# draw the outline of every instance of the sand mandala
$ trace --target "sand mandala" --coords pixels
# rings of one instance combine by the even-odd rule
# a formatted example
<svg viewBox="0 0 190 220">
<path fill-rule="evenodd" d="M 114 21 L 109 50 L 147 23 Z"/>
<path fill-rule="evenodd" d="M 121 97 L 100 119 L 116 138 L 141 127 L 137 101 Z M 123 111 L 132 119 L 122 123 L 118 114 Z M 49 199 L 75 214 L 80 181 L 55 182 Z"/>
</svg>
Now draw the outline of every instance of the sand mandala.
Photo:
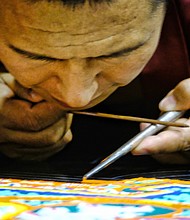
<svg viewBox="0 0 190 220">
<path fill-rule="evenodd" d="M 130 179 L 115 181 L 88 180 L 82 183 L 76 183 L 60 182 L 10 179 L 0 179 L 0 219 L 3 220 L 76 220 L 114 220 L 137 219 L 143 220 L 148 219 L 190 219 L 190 181 L 175 180 L 167 179 L 143 178 L 136 178 L 134 179 Z"/>
</svg>

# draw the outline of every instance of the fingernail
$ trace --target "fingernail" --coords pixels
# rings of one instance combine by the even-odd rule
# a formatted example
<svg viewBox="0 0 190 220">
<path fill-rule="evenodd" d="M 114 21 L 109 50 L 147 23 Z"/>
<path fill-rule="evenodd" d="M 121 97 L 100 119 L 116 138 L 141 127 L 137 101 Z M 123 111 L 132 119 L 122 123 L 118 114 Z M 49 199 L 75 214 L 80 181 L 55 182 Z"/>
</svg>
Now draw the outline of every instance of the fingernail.
<svg viewBox="0 0 190 220">
<path fill-rule="evenodd" d="M 138 149 L 136 148 L 133 152 L 132 150 L 132 154 L 135 155 L 148 155 L 149 154 L 147 150 L 142 148 Z"/>
<path fill-rule="evenodd" d="M 14 92 L 8 87 L 6 87 L 8 86 L 4 84 L 0 84 L 0 91 L 1 89 L 0 97 L 1 99 L 5 99 L 10 98 L 14 96 Z"/>
<path fill-rule="evenodd" d="M 159 104 L 159 106 L 161 110 L 165 110 L 166 111 L 175 109 L 176 105 L 176 101 L 174 97 L 175 96 L 170 95 L 172 96 L 168 96 L 163 99 Z"/>
</svg>

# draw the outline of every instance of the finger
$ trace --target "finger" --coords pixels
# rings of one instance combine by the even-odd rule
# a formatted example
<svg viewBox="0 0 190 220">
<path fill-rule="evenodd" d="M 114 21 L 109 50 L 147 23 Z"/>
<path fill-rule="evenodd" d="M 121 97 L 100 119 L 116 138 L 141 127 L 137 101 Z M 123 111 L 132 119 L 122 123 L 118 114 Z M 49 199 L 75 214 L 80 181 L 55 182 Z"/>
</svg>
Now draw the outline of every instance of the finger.
<svg viewBox="0 0 190 220">
<path fill-rule="evenodd" d="M 140 123 L 140 129 L 141 131 L 145 129 L 146 127 L 150 126 L 150 123 Z"/>
<path fill-rule="evenodd" d="M 156 135 L 150 136 L 146 138 L 138 145 L 136 149 L 134 149 L 132 153 L 135 155 L 139 155 L 152 154 L 166 153 L 180 151 L 184 151 L 189 149 L 190 145 L 190 128 L 183 128 L 169 127 L 167 130 L 163 131 Z M 181 119 L 177 121 L 180 122 L 186 123 L 190 125 L 190 120 L 185 119 Z"/>
<path fill-rule="evenodd" d="M 67 132 L 70 128 L 72 123 L 73 118 L 73 114 L 71 113 L 67 113 L 66 116 L 66 127 L 65 131 Z"/>
<path fill-rule="evenodd" d="M 34 148 L 32 147 L 28 148 L 28 146 L 15 144 L 16 143 L 5 143 L 0 145 L 0 151 L 6 155 L 7 156 L 11 158 L 26 160 L 36 160 L 40 161 L 46 159 L 51 156 L 57 153 L 63 149 L 66 145 L 68 143 L 72 140 L 72 135 L 71 130 L 67 130 L 69 131 L 63 136 L 61 140 L 59 140 L 56 144 L 47 146 L 44 148 Z"/>
<path fill-rule="evenodd" d="M 21 85 L 17 82 L 15 84 L 14 90 L 17 96 L 18 96 L 23 99 L 36 103 L 40 102 L 41 101 L 45 99 L 43 98 L 37 93 L 30 88 L 26 88 Z"/>
<path fill-rule="evenodd" d="M 1 82 L 2 82 L 7 85 L 10 89 L 14 90 L 15 84 L 15 78 L 9 73 L 0 73 Z"/>
<path fill-rule="evenodd" d="M 5 128 L 3 131 L 3 142 L 10 142 L 23 145 L 31 146 L 35 148 L 39 147 L 43 147 L 57 143 L 65 134 L 66 130 L 65 129 L 66 124 L 66 120 L 64 117 L 57 122 L 51 126 L 50 126 L 43 130 L 42 131 L 34 132 L 20 131 L 8 129 Z"/>
<path fill-rule="evenodd" d="M 0 74 L 0 107 L 1 109 L 6 99 L 8 99 L 14 96 L 14 92 L 7 86 L 3 79 L 3 75 L 5 74 Z"/>
<path fill-rule="evenodd" d="M 23 87 L 22 85 L 18 83 L 12 75 L 8 73 L 2 73 L 1 76 L 2 79 L 5 84 L 12 89 L 17 96 L 23 99 L 25 99 L 32 102 L 39 102 L 43 100 L 43 98 L 38 94 L 32 90 L 33 89 Z"/>
<path fill-rule="evenodd" d="M 186 110 L 190 108 L 190 79 L 186 79 L 186 80 L 181 81 L 173 90 L 169 92 L 165 98 L 160 102 L 159 107 L 162 111 L 180 110 Z"/>
<path fill-rule="evenodd" d="M 4 104 L 4 105 L 1 112 L 0 113 L 0 118 L 3 118 L 2 119 L 1 123 L 7 128 L 17 130 L 34 131 L 38 131 L 42 130 L 58 121 L 60 118 L 65 117 L 66 113 L 61 109 L 57 108 L 57 106 L 52 103 L 46 102 L 41 102 L 34 105 L 33 105 L 29 102 L 23 100 L 11 99 Z"/>
<path fill-rule="evenodd" d="M 4 84 L 3 84 L 1 80 L 0 81 L 0 110 L 4 104 L 6 100 L 14 96 L 14 95 L 13 91 Z"/>
<path fill-rule="evenodd" d="M 70 142 L 71 142 L 71 141 L 73 137 L 71 130 L 69 129 L 66 133 L 63 138 L 64 143 L 66 143 L 66 144 Z"/>
</svg>

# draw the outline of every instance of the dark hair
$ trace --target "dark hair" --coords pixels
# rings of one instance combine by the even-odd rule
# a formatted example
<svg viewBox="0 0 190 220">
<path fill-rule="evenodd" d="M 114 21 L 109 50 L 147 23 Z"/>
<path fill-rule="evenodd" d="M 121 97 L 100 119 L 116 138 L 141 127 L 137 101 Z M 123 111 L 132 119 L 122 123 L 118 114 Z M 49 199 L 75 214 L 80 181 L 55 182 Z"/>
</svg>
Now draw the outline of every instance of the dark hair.
<svg viewBox="0 0 190 220">
<path fill-rule="evenodd" d="M 63 4 L 63 5 L 67 6 L 76 7 L 74 6 L 84 5 L 86 1 L 87 2 L 88 1 L 90 5 L 93 4 L 99 4 L 104 2 L 109 3 L 113 2 L 115 0 L 24 0 L 27 2 L 32 3 L 36 3 L 41 1 L 45 1 L 50 3 L 55 2 L 62 2 Z"/>
<path fill-rule="evenodd" d="M 77 6 L 82 5 L 87 1 L 91 4 L 109 3 L 116 1 L 114 0 L 25 0 L 26 2 L 35 3 L 39 2 L 40 1 L 53 2 L 62 2 L 64 5 L 73 7 L 74 5 L 74 7 Z M 161 3 L 165 3 L 168 1 L 166 0 L 150 0 L 153 2 L 154 6 L 156 6 L 160 4 Z"/>
</svg>

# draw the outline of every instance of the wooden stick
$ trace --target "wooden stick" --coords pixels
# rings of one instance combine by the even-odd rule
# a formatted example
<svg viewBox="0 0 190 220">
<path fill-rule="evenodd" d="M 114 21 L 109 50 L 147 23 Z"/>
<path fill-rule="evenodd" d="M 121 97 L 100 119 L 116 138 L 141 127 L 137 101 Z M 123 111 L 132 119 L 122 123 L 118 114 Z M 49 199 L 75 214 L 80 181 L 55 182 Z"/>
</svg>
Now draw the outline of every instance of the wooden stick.
<svg viewBox="0 0 190 220">
<path fill-rule="evenodd" d="M 99 117 L 108 118 L 124 120 L 140 122 L 155 124 L 159 124 L 168 126 L 183 127 L 190 127 L 187 124 L 175 122 L 169 122 L 163 121 L 152 119 L 136 117 L 130 116 L 116 115 L 112 114 L 102 113 L 97 112 L 97 113 L 92 112 L 76 111 L 71 112 L 75 114 L 76 114 L 92 116 Z"/>
</svg>

